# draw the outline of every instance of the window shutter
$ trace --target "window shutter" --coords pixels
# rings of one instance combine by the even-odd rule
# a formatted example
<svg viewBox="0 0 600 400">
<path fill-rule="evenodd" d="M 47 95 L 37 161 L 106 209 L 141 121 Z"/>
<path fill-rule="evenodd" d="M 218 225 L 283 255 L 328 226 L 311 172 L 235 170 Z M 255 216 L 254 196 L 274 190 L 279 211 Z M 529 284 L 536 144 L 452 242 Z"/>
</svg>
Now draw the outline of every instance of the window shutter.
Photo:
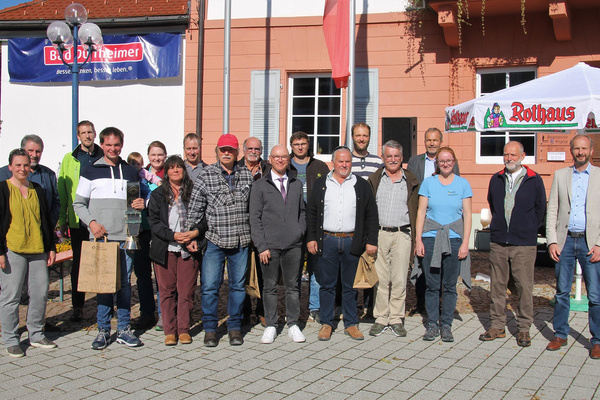
<svg viewBox="0 0 600 400">
<path fill-rule="evenodd" d="M 368 149 L 369 153 L 379 155 L 378 130 L 378 69 L 355 68 L 355 100 L 354 123 L 361 122 L 367 123 L 371 128 L 371 136 Z"/>
<path fill-rule="evenodd" d="M 280 70 L 268 70 L 266 71 L 251 71 L 251 92 L 250 115 L 250 136 L 259 138 L 263 144 L 263 159 L 267 159 L 269 151 L 273 146 L 279 142 L 279 122 L 280 100 Z"/>
</svg>

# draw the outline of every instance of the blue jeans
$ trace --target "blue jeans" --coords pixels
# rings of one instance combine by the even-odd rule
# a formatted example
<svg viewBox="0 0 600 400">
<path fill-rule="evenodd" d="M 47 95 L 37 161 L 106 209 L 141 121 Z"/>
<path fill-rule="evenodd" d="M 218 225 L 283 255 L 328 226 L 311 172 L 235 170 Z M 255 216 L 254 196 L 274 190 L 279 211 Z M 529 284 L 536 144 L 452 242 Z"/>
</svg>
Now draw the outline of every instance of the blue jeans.
<svg viewBox="0 0 600 400">
<path fill-rule="evenodd" d="M 241 329 L 242 312 L 243 304 L 246 295 L 245 290 L 245 278 L 247 269 L 248 247 L 239 247 L 235 249 L 222 249 L 208 241 L 202 264 L 201 281 L 203 320 L 205 332 L 215 332 L 218 324 L 218 310 L 219 290 L 223 282 L 224 266 L 225 259 L 227 259 L 227 266 L 229 286 L 228 311 L 229 317 L 227 323 L 229 331 Z"/>
<path fill-rule="evenodd" d="M 121 288 L 116 294 L 116 301 L 118 321 L 117 326 L 117 330 L 122 330 L 127 328 L 130 323 L 131 297 L 131 285 L 130 281 L 133 262 L 133 251 L 127 251 L 119 248 L 121 281 Z M 98 329 L 103 329 L 107 331 L 111 331 L 111 321 L 113 309 L 113 300 L 114 294 L 110 293 L 99 293 L 97 296 L 97 319 Z"/>
<path fill-rule="evenodd" d="M 589 324 L 590 332 L 592 336 L 591 341 L 592 345 L 600 344 L 600 263 L 591 263 L 588 248 L 585 237 L 579 238 L 574 238 L 567 236 L 566 241 L 555 267 L 556 278 L 557 282 L 556 299 L 554 310 L 553 326 L 555 331 L 555 336 L 567 340 L 570 329 L 568 324 L 570 305 L 570 294 L 573 281 L 575 266 L 575 262 L 579 261 L 581 268 L 587 291 L 589 304 Z"/>
<path fill-rule="evenodd" d="M 310 281 L 309 282 L 309 300 L 308 305 L 309 311 L 318 311 L 320 308 L 320 293 L 320 286 L 317 280 L 317 273 L 318 257 L 307 252 L 307 270 L 309 274 Z"/>
<path fill-rule="evenodd" d="M 338 275 L 341 276 L 342 296 L 342 306 L 344 326 L 347 328 L 358 324 L 357 309 L 357 290 L 353 288 L 359 257 L 352 255 L 349 251 L 352 244 L 352 237 L 340 238 L 325 234 L 323 242 L 322 254 L 318 263 L 318 278 L 320 285 L 320 315 L 321 323 L 333 326 L 336 288 L 338 279 Z"/>
<path fill-rule="evenodd" d="M 425 255 L 423 259 L 423 269 L 426 284 L 425 303 L 428 316 L 429 325 L 438 325 L 439 321 L 443 325 L 452 325 L 454 313 L 457 301 L 457 282 L 460 270 L 460 262 L 458 259 L 458 252 L 459 248 L 462 243 L 462 239 L 456 238 L 450 239 L 451 245 L 451 254 L 442 256 L 442 264 L 440 269 L 436 268 L 430 268 L 435 238 L 422 237 L 425 250 Z M 443 291 L 441 321 L 440 320 L 439 300 L 441 287 Z"/>
</svg>

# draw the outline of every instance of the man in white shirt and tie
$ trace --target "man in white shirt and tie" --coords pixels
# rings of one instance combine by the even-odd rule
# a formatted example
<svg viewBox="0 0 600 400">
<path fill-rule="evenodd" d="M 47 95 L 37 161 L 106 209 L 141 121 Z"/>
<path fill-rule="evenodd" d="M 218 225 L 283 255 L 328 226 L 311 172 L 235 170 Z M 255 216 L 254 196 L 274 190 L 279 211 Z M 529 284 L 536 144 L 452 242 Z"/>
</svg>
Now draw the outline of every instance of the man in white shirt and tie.
<svg viewBox="0 0 600 400">
<path fill-rule="evenodd" d="M 299 285 L 302 241 L 306 230 L 305 205 L 303 197 L 303 183 L 297 179 L 295 171 L 289 171 L 290 155 L 285 145 L 277 145 L 272 148 L 270 155 L 271 171 L 253 184 L 250 196 L 250 216 L 251 238 L 259 254 L 263 283 L 263 303 L 267 326 L 261 339 L 261 343 L 268 344 L 272 343 L 277 335 L 278 313 L 277 285 L 280 271 L 285 288 L 285 297 L 288 331 L 288 336 L 295 342 L 304 342 L 305 338 L 298 325 L 300 309 L 299 300 Z"/>
</svg>

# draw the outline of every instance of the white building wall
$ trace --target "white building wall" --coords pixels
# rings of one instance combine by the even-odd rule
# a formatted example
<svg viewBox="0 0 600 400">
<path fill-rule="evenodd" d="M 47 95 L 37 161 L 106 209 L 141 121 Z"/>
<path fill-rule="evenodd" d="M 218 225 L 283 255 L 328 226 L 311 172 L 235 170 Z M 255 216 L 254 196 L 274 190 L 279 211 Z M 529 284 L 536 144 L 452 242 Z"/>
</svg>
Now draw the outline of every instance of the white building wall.
<svg viewBox="0 0 600 400">
<path fill-rule="evenodd" d="M 240 18 L 265 18 L 269 12 L 271 17 L 289 17 L 312 16 L 323 16 L 325 0 L 231 0 L 231 14 L 233 19 Z M 356 14 L 368 14 L 395 12 L 403 12 L 408 4 L 408 0 L 355 0 L 356 6 Z M 216 20 L 224 18 L 224 0 L 208 0 L 207 20 L 215 19 Z"/>
<path fill-rule="evenodd" d="M 147 145 L 154 140 L 162 141 L 170 154 L 182 154 L 182 142 L 184 135 L 184 71 L 183 64 L 186 54 L 182 55 L 182 71 L 179 77 L 138 81 L 81 82 L 79 92 L 79 120 L 87 119 L 93 122 L 98 133 L 105 127 L 114 126 L 122 130 L 126 137 L 121 155 L 124 160 L 130 152 L 136 151 L 142 154 L 147 164 Z M 33 84 L 11 83 L 8 72 L 8 43 L 2 41 L 0 117 L 2 121 L 0 136 L 0 166 L 7 164 L 9 152 L 13 149 L 19 147 L 21 138 L 27 134 L 38 134 L 44 141 L 45 147 L 41 163 L 57 172 L 64 154 L 72 150 L 71 91 L 71 83 L 53 83 Z M 181 47 L 185 53 L 185 42 Z"/>
</svg>

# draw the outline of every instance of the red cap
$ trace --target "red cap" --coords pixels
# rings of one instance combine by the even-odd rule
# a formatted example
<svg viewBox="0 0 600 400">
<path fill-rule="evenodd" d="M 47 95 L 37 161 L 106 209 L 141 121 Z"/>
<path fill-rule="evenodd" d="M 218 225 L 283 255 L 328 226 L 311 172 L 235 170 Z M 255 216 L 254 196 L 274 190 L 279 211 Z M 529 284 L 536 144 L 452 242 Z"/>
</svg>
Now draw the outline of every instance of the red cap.
<svg viewBox="0 0 600 400">
<path fill-rule="evenodd" d="M 218 141 L 217 145 L 219 148 L 226 147 L 231 147 L 237 149 L 239 145 L 238 140 L 233 134 L 228 133 L 228 134 L 221 135 Z"/>
</svg>

